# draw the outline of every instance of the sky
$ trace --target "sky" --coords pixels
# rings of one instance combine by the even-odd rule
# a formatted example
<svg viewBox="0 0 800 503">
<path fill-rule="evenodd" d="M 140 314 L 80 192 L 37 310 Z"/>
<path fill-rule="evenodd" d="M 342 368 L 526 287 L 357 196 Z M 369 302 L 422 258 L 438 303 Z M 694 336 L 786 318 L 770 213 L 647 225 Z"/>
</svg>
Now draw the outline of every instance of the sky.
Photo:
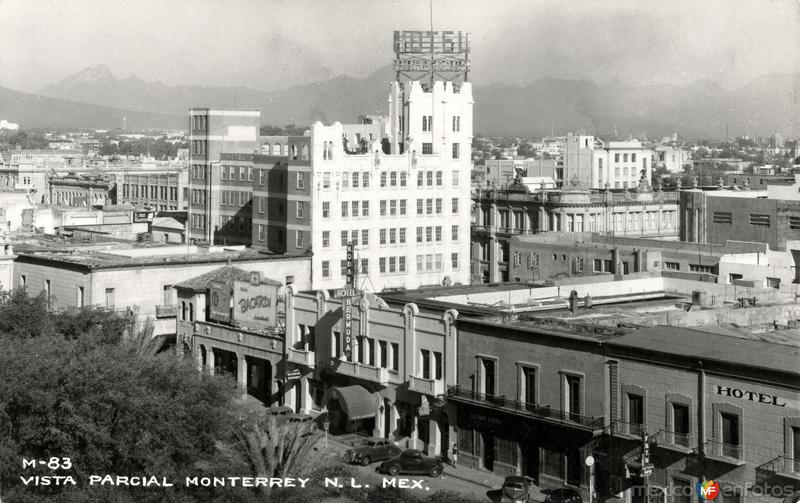
<svg viewBox="0 0 800 503">
<path fill-rule="evenodd" d="M 269 91 L 344 74 L 362 78 L 392 62 L 392 31 L 397 30 L 430 30 L 432 9 L 434 30 L 468 30 L 472 37 L 472 81 L 480 84 L 503 83 L 523 85 L 546 77 L 588 79 L 601 83 L 616 79 L 628 85 L 674 84 L 682 87 L 706 78 L 733 89 L 767 73 L 800 73 L 800 0 L 107 0 L 0 0 L 0 86 L 31 92 L 90 66 L 105 63 L 116 77 L 135 76 L 169 85 L 243 85 Z"/>
</svg>

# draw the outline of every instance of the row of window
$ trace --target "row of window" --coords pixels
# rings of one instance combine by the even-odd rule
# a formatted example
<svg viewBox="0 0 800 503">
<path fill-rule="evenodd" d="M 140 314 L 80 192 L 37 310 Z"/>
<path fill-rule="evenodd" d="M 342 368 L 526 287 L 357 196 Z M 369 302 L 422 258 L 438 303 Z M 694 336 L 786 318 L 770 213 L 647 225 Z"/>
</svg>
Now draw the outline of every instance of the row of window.
<svg viewBox="0 0 800 503">
<path fill-rule="evenodd" d="M 752 226 L 771 227 L 771 217 L 767 214 L 751 214 L 749 216 L 749 225 Z M 712 219 L 713 223 L 718 224 L 731 225 L 733 221 L 733 216 L 731 212 L 726 212 L 716 211 L 712 213 Z M 800 229 L 800 217 L 788 217 L 788 223 L 789 229 Z"/>
<path fill-rule="evenodd" d="M 364 337 L 356 337 L 351 356 L 351 361 L 355 361 L 361 364 L 386 369 L 390 371 L 397 372 L 399 368 L 400 351 L 398 343 Z M 332 357 L 338 357 L 342 356 L 342 337 L 340 331 L 333 331 Z"/>
<path fill-rule="evenodd" d="M 124 197 L 140 198 L 140 193 L 142 198 L 148 198 L 148 193 L 150 199 L 157 199 L 173 201 L 177 201 L 178 197 L 178 187 L 172 187 L 148 185 L 135 185 L 123 184 L 122 191 Z"/>
<path fill-rule="evenodd" d="M 208 122 L 207 121 L 208 117 L 204 115 L 193 115 L 191 118 L 192 126 L 192 130 L 207 130 L 208 126 Z"/>
<path fill-rule="evenodd" d="M 202 214 L 192 214 L 190 223 L 192 229 L 206 229 L 206 216 Z"/>
<path fill-rule="evenodd" d="M 416 256 L 416 272 L 432 272 L 443 271 L 443 254 L 421 254 Z M 379 273 L 400 273 L 407 272 L 407 258 L 404 256 L 396 256 L 392 257 L 379 257 Z M 331 277 L 331 262 L 327 260 L 321 262 L 322 277 L 327 278 Z M 365 258 L 359 260 L 358 271 L 362 274 L 369 274 L 369 260 Z M 458 253 L 455 252 L 450 255 L 451 268 L 456 271 L 460 266 Z M 347 260 L 340 260 L 340 276 L 346 276 Z"/>
<path fill-rule="evenodd" d="M 207 140 L 192 140 L 191 145 L 191 150 L 192 154 L 197 155 L 206 155 L 207 149 Z"/>
<path fill-rule="evenodd" d="M 222 165 L 221 170 L 220 179 L 224 181 L 253 181 L 253 168 L 250 166 L 236 166 Z M 264 170 L 260 170 L 261 185 L 263 185 Z"/>
<path fill-rule="evenodd" d="M 429 132 L 433 130 L 433 117 L 429 115 L 425 116 L 422 116 L 422 132 Z M 451 127 L 453 132 L 460 132 L 460 116 L 452 116 L 452 125 Z"/>
<path fill-rule="evenodd" d="M 252 193 L 244 191 L 220 190 L 220 206 L 230 206 L 243 207 L 251 201 Z M 201 192 L 205 193 L 205 189 Z M 266 198 L 259 198 L 263 200 Z"/>
</svg>

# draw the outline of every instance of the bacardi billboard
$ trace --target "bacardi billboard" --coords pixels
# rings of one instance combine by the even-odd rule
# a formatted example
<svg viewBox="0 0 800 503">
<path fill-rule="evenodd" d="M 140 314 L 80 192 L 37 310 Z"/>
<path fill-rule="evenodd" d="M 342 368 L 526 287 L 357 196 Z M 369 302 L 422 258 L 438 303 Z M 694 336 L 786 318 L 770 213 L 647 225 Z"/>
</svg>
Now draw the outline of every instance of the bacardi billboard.
<svg viewBox="0 0 800 503">
<path fill-rule="evenodd" d="M 248 328 L 274 328 L 277 324 L 277 315 L 278 291 L 281 284 L 276 281 L 264 278 L 257 272 L 250 272 L 250 281 L 233 281 L 233 320 L 239 324 Z"/>
</svg>

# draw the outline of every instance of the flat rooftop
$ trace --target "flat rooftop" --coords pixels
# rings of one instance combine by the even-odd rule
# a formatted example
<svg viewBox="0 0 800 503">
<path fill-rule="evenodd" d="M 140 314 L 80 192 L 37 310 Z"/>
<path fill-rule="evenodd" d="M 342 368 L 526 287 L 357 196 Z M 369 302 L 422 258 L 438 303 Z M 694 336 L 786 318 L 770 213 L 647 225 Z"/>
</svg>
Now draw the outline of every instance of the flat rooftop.
<svg viewBox="0 0 800 503">
<path fill-rule="evenodd" d="M 260 260 L 286 260 L 310 257 L 310 254 L 299 254 L 295 255 L 275 254 L 252 249 L 246 249 L 242 246 L 204 248 L 192 246 L 132 247 L 111 246 L 107 247 L 48 249 L 33 249 L 29 246 L 21 245 L 14 250 L 18 255 L 17 261 L 27 263 L 49 263 L 55 265 L 59 264 L 92 270 L 137 267 L 249 261 Z"/>
</svg>

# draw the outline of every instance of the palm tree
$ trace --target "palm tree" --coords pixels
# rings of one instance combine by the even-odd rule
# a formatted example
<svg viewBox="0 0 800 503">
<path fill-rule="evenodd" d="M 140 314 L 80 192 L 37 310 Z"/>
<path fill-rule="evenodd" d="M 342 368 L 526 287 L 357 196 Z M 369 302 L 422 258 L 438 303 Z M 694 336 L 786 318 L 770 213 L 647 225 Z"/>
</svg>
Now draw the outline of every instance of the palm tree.
<svg viewBox="0 0 800 503">
<path fill-rule="evenodd" d="M 244 422 L 234 429 L 235 442 L 229 443 L 218 441 L 216 447 L 227 458 L 242 463 L 252 469 L 256 476 L 269 478 L 298 477 L 308 472 L 311 466 L 310 453 L 320 436 L 313 428 L 313 422 L 286 422 L 279 425 L 276 416 L 271 415 L 264 419 L 254 422 Z M 269 493 L 271 488 L 262 486 L 265 493 Z"/>
</svg>

